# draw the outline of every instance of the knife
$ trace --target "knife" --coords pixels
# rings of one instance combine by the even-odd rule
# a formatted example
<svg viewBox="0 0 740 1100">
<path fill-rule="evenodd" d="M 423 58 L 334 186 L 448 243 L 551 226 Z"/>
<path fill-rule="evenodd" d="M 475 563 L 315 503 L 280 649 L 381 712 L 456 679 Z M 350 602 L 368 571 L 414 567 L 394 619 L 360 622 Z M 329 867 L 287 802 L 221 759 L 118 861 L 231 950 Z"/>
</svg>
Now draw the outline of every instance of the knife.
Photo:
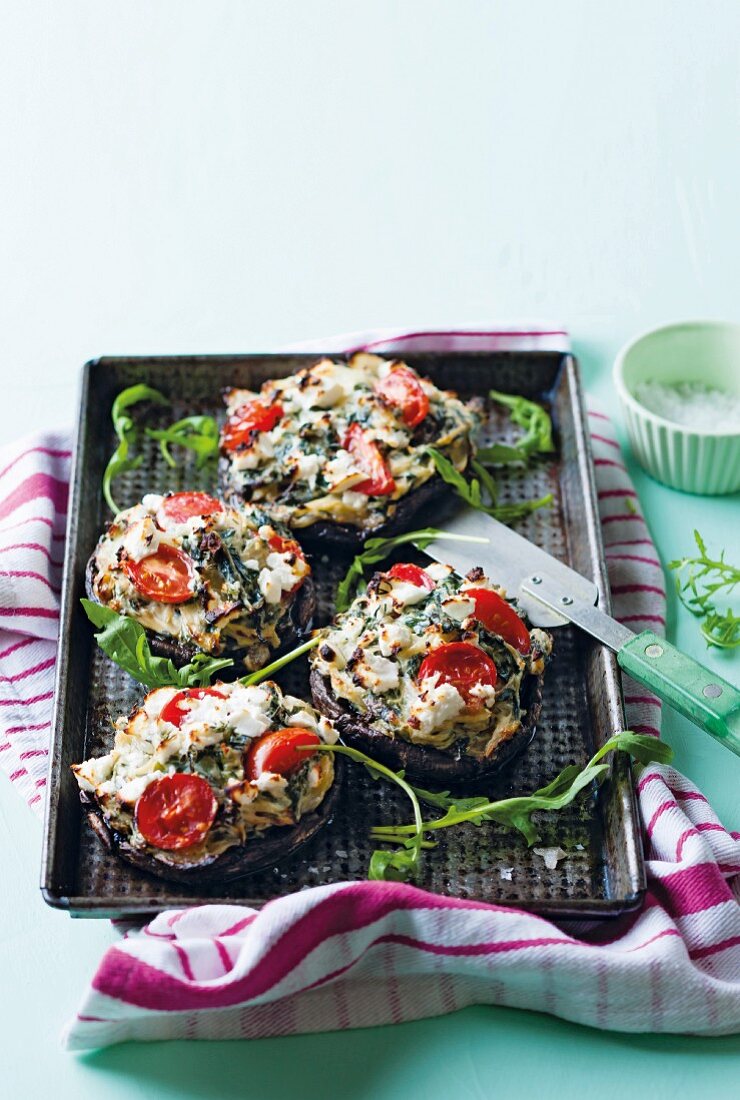
<svg viewBox="0 0 740 1100">
<path fill-rule="evenodd" d="M 735 687 L 671 645 L 663 638 L 648 630 L 636 634 L 597 607 L 599 593 L 596 585 L 502 523 L 482 513 L 467 509 L 445 524 L 445 533 L 476 540 L 472 542 L 462 542 L 435 540 L 424 546 L 424 553 L 464 574 L 481 565 L 489 578 L 515 598 L 533 626 L 550 628 L 572 623 L 615 652 L 622 669 L 733 752 L 740 756 L 740 692 Z"/>
</svg>

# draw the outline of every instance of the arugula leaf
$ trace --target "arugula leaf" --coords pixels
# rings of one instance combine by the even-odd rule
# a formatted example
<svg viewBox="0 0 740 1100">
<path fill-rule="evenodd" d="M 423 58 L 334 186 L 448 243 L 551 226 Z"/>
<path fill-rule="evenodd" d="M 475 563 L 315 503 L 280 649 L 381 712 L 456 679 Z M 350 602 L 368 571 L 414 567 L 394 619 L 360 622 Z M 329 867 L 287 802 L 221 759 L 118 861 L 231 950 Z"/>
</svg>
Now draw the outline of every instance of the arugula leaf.
<svg viewBox="0 0 740 1100">
<path fill-rule="evenodd" d="M 497 504 L 495 482 L 491 487 L 491 475 L 486 470 L 484 479 L 481 474 L 482 464 L 476 460 L 471 464 L 474 471 L 479 475 L 468 480 L 443 453 L 429 446 L 426 451 L 432 458 L 436 469 L 445 482 L 453 487 L 458 495 L 470 506 L 506 523 L 510 523 L 542 507 L 552 503 L 553 497 L 549 494 L 534 500 Z M 483 498 L 481 483 L 488 493 L 490 500 L 487 504 Z"/>
<path fill-rule="evenodd" d="M 521 396 L 506 394 L 492 389 L 489 394 L 492 400 L 509 408 L 512 421 L 525 430 L 525 434 L 511 446 L 499 444 L 478 453 L 481 461 L 505 464 L 511 462 L 525 462 L 533 455 L 539 453 L 552 453 L 555 449 L 552 434 L 552 424 L 550 416 L 542 406 Z"/>
<path fill-rule="evenodd" d="M 473 536 L 456 535 L 430 527 L 389 538 L 372 538 L 367 540 L 361 553 L 354 558 L 347 573 L 338 586 L 335 597 L 335 611 L 340 612 L 346 610 L 352 600 L 355 589 L 363 577 L 365 568 L 385 560 L 394 549 L 405 544 L 412 543 L 417 549 L 422 550 L 431 542 L 437 540 L 445 540 L 486 543 L 486 539 Z"/>
<path fill-rule="evenodd" d="M 170 467 L 174 468 L 177 464 L 170 451 L 168 446 L 176 444 L 196 452 L 196 467 L 200 469 L 217 458 L 219 449 L 219 431 L 217 423 L 213 417 L 204 415 L 193 415 L 180 420 L 163 430 L 145 429 L 149 437 L 159 441 L 161 453 Z"/>
<path fill-rule="evenodd" d="M 381 777 L 400 787 L 408 797 L 412 805 L 414 824 L 406 828 L 409 834 L 397 842 L 399 846 L 396 850 L 377 850 L 372 853 L 367 877 L 372 880 L 385 880 L 404 881 L 415 874 L 419 867 L 422 849 L 436 846 L 424 838 L 422 828 L 422 818 L 419 800 L 413 788 L 405 779 L 402 772 L 396 772 L 357 749 L 343 745 L 306 746 L 306 751 L 325 751 L 345 755 L 357 762 L 365 765 L 374 777 Z"/>
<path fill-rule="evenodd" d="M 703 539 L 698 530 L 693 531 L 699 555 L 675 560 L 668 563 L 668 568 L 676 572 L 676 588 L 680 601 L 693 615 L 701 620 L 700 631 L 708 645 L 728 649 L 740 648 L 740 619 L 730 607 L 723 611 L 716 604 L 716 598 L 727 599 L 740 583 L 740 569 L 725 560 L 725 550 L 716 560 L 710 557 Z"/>
<path fill-rule="evenodd" d="M 321 640 L 321 635 L 317 633 L 307 641 L 278 658 L 270 664 L 240 679 L 241 683 L 247 686 L 258 684 L 303 654 L 316 647 Z"/>
<path fill-rule="evenodd" d="M 166 405 L 170 402 L 161 392 L 143 384 L 137 384 L 122 391 L 114 400 L 111 411 L 114 430 L 119 442 L 104 471 L 102 485 L 103 495 L 111 511 L 115 514 L 120 510 L 112 496 L 111 487 L 112 482 L 120 473 L 139 467 L 143 460 L 142 456 L 135 458 L 129 457 L 130 449 L 136 441 L 137 433 L 135 423 L 126 411 L 129 407 L 142 401 L 148 400 L 160 405 Z"/>
<path fill-rule="evenodd" d="M 175 686 L 180 688 L 208 686 L 216 672 L 234 666 L 232 658 L 213 658 L 204 653 L 197 653 L 190 662 L 181 668 L 177 668 L 171 659 L 152 655 L 145 629 L 133 619 L 95 602 L 82 598 L 81 603 L 89 619 L 100 630 L 95 635 L 97 643 L 104 653 L 137 681 L 150 689 L 166 686 Z"/>
<path fill-rule="evenodd" d="M 446 811 L 443 816 L 422 822 L 421 828 L 415 813 L 413 823 L 406 825 L 376 826 L 371 831 L 372 839 L 398 845 L 406 852 L 408 842 L 424 834 L 464 823 L 480 824 L 484 821 L 494 821 L 521 832 L 530 846 L 540 838 L 531 817 L 537 811 L 557 811 L 570 804 L 583 789 L 604 778 L 609 770 L 609 765 L 600 761 L 611 751 L 625 751 L 643 764 L 651 762 L 669 763 L 673 754 L 669 746 L 652 737 L 625 731 L 611 737 L 592 757 L 583 768 L 573 765 L 566 768 L 549 783 L 532 794 L 491 802 L 484 798 L 455 799 L 447 792 L 435 793 L 412 787 L 416 799 L 430 803 Z"/>
</svg>

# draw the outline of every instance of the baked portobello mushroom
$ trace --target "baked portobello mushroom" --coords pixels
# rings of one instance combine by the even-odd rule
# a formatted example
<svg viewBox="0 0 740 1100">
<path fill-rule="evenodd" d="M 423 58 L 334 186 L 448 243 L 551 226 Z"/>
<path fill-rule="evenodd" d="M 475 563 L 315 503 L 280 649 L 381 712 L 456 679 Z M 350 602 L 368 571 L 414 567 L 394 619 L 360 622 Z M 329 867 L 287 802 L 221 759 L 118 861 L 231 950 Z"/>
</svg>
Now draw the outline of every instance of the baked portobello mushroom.
<svg viewBox="0 0 740 1100">
<path fill-rule="evenodd" d="M 446 489 L 426 448 L 435 446 L 462 472 L 473 454 L 472 436 L 480 425 L 483 405 L 479 398 L 464 404 L 453 392 L 443 391 L 398 360 L 387 361 L 372 354 L 357 353 L 346 363 L 325 359 L 288 377 L 265 382 L 259 394 L 236 388 L 225 392 L 228 416 L 221 433 L 220 485 L 228 501 L 248 501 L 259 504 L 305 540 L 340 543 L 354 548 L 370 535 L 383 536 L 412 527 L 414 514 Z"/>
<path fill-rule="evenodd" d="M 280 861 L 306 843 L 330 820 L 338 799 L 339 785 L 333 754 L 309 749 L 336 741 L 333 724 L 300 699 L 282 693 L 276 684 L 269 681 L 249 688 L 238 682 L 195 689 L 160 688 L 150 692 L 130 716 L 117 719 L 113 751 L 72 766 L 89 822 L 106 846 L 126 861 L 158 877 L 188 883 L 228 882 Z"/>
<path fill-rule="evenodd" d="M 101 537 L 87 565 L 86 586 L 89 598 L 137 620 L 147 631 L 152 651 L 181 665 L 190 661 L 199 650 L 213 656 L 235 656 L 250 671 L 264 667 L 276 651 L 292 647 L 309 632 L 316 602 L 310 567 L 296 539 L 258 507 L 232 508 L 205 493 L 187 492 L 145 496 L 141 503 L 118 514 Z"/>
<path fill-rule="evenodd" d="M 461 579 L 450 566 L 432 563 L 423 568 L 411 563 L 397 563 L 386 573 L 376 573 L 363 593 L 322 632 L 322 641 L 311 655 L 311 687 L 315 706 L 333 721 L 343 741 L 426 784 L 468 788 L 482 785 L 526 747 L 534 736 L 541 703 L 542 675 L 553 644 L 550 635 L 539 629 L 529 630 L 505 594 L 476 569 Z"/>
</svg>

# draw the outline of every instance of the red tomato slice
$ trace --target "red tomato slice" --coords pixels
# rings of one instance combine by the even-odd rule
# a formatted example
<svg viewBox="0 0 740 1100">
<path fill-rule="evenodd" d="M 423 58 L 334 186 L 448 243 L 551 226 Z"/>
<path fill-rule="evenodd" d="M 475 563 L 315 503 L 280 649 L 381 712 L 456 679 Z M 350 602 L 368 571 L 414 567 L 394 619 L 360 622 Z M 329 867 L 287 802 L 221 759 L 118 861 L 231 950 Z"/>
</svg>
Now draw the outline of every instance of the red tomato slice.
<svg viewBox="0 0 740 1100">
<path fill-rule="evenodd" d="M 385 402 L 400 409 L 405 424 L 409 427 L 415 427 L 424 420 L 429 411 L 429 400 L 416 373 L 404 364 L 391 369 L 384 379 L 376 384 L 375 391 Z"/>
<path fill-rule="evenodd" d="M 192 847 L 203 839 L 214 821 L 218 808 L 218 803 L 210 786 L 205 779 L 193 774 L 177 773 L 165 776 L 150 783 L 137 801 L 135 809 L 136 824 L 143 837 L 150 845 L 165 850 L 177 850 Z"/>
<path fill-rule="evenodd" d="M 530 653 L 531 641 L 528 629 L 522 620 L 504 598 L 491 590 L 474 588 L 464 590 L 462 594 L 473 599 L 476 607 L 475 616 L 487 630 L 500 636 L 506 642 L 524 654 Z"/>
<path fill-rule="evenodd" d="M 430 592 L 434 590 L 435 584 L 433 580 L 425 570 L 414 564 L 410 563 L 397 563 L 386 573 L 389 577 L 407 582 L 417 587 L 425 589 Z"/>
<path fill-rule="evenodd" d="M 417 677 L 420 681 L 439 673 L 439 683 L 448 683 L 455 686 L 467 704 L 473 706 L 481 706 L 481 701 L 471 694 L 470 689 L 478 684 L 495 686 L 497 679 L 497 670 L 494 662 L 485 652 L 473 644 L 465 642 L 455 642 L 442 645 L 430 652 L 423 660 Z"/>
<path fill-rule="evenodd" d="M 271 430 L 283 416 L 284 412 L 283 406 L 277 402 L 268 406 L 260 401 L 256 400 L 239 407 L 227 420 L 222 431 L 221 440 L 223 447 L 228 451 L 232 452 L 251 445 L 255 432 L 262 432 Z"/>
<path fill-rule="evenodd" d="M 363 493 L 369 496 L 382 496 L 392 494 L 396 486 L 386 461 L 375 443 L 367 435 L 358 423 L 353 423 L 348 430 L 344 443 L 345 448 L 349 451 L 359 468 L 368 475 L 367 479 L 353 486 L 352 491 Z"/>
<path fill-rule="evenodd" d="M 196 516 L 209 516 L 224 510 L 223 504 L 215 498 L 204 492 L 179 492 L 165 498 L 157 512 L 157 519 L 161 527 L 166 527 L 170 524 L 177 524 L 186 522 L 190 518 Z"/>
<path fill-rule="evenodd" d="M 191 700 L 195 701 L 206 696 L 214 696 L 220 698 L 227 698 L 223 693 L 213 688 L 193 688 L 182 690 L 172 697 L 168 703 L 164 706 L 159 716 L 161 720 L 168 722 L 179 728 L 191 708 L 187 703 Z"/>
<path fill-rule="evenodd" d="M 249 780 L 254 780 L 266 772 L 279 774 L 286 777 L 295 773 L 310 755 L 305 751 L 301 751 L 300 746 L 313 746 L 322 743 L 316 733 L 300 727 L 287 727 L 265 734 L 251 745 L 246 757 L 245 771 Z"/>
<path fill-rule="evenodd" d="M 192 585 L 194 573 L 191 561 L 184 553 L 164 543 L 152 554 L 137 562 L 129 561 L 124 562 L 124 569 L 139 592 L 147 598 L 161 602 L 174 604 L 185 602 L 194 596 Z"/>
</svg>

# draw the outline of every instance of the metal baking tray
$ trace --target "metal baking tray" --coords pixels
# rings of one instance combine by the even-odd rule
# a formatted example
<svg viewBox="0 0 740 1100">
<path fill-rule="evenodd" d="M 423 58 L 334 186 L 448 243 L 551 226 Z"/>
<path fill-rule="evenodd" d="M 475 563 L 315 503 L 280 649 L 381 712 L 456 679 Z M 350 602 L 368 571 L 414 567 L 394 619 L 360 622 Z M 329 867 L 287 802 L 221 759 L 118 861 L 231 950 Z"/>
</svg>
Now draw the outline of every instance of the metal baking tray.
<svg viewBox="0 0 740 1100">
<path fill-rule="evenodd" d="M 364 878 L 373 846 L 367 837 L 372 823 L 409 820 L 409 807 L 400 791 L 373 780 L 362 767 L 348 766 L 342 804 L 330 826 L 307 848 L 274 868 L 224 886 L 191 887 L 169 883 L 138 871 L 105 850 L 84 819 L 70 764 L 109 750 L 112 739 L 111 717 L 130 711 L 144 692 L 99 651 L 80 605 L 86 562 L 107 519 L 101 492 L 102 472 L 115 444 L 109 413 L 113 398 L 122 388 L 141 381 L 160 389 L 172 399 L 171 409 L 152 410 L 150 422 L 158 426 L 192 413 L 222 414 L 221 390 L 228 384 L 256 388 L 269 377 L 286 375 L 316 360 L 316 355 L 217 356 L 97 359 L 84 367 L 66 549 L 54 720 L 41 884 L 45 901 L 76 916 L 121 917 L 209 901 L 259 906 L 273 898 L 316 885 Z M 523 908 L 560 919 L 616 916 L 639 906 L 645 887 L 641 840 L 628 762 L 620 755 L 606 783 L 558 814 L 539 814 L 540 847 L 560 846 L 568 853 L 551 871 L 519 835 L 494 823 L 445 830 L 436 849 L 426 853 L 418 885 L 436 893 Z M 577 366 L 572 357 L 558 353 L 411 353 L 405 360 L 439 384 L 467 396 L 495 388 L 542 400 L 552 412 L 558 453 L 523 473 L 503 472 L 501 478 L 503 501 L 553 492 L 554 504 L 527 517 L 518 530 L 598 584 L 601 606 L 610 607 L 593 480 L 593 467 Z M 596 747 L 625 725 L 615 656 L 573 628 L 556 630 L 554 656 L 546 672 L 543 709 L 533 745 L 498 780 L 492 792 L 499 797 L 534 790 L 571 763 L 583 764 Z M 116 480 L 115 495 L 122 507 L 136 503 L 144 493 L 195 488 L 213 491 L 216 475 L 197 470 L 190 456 L 173 471 L 164 463 L 154 442 L 145 442 L 143 466 Z M 322 624 L 331 618 L 334 589 L 350 559 L 334 549 L 313 556 Z M 304 658 L 285 669 L 279 680 L 293 694 L 307 694 L 307 666 Z M 508 420 L 494 410 L 483 435 L 508 435 Z M 416 524 L 440 524 L 439 506 Z"/>
</svg>

